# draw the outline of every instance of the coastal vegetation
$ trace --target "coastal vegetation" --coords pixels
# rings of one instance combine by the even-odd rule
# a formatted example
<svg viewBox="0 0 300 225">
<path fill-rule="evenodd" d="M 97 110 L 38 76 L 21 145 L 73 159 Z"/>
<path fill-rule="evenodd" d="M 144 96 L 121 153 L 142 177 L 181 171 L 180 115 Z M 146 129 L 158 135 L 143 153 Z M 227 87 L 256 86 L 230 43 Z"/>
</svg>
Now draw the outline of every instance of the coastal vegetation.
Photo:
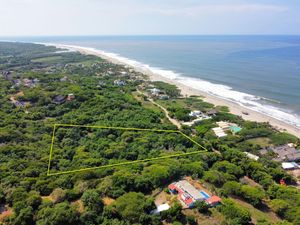
<svg viewBox="0 0 300 225">
<path fill-rule="evenodd" d="M 258 155 L 261 149 L 292 143 L 299 147 L 300 140 L 292 135 L 277 131 L 267 123 L 245 121 L 240 117 L 229 113 L 226 107 L 217 107 L 196 96 L 187 97 L 180 95 L 180 90 L 175 86 L 161 82 L 148 82 L 142 74 L 122 65 L 117 65 L 95 56 L 66 51 L 62 52 L 53 47 L 31 44 L 1 42 L 0 47 L 0 186 L 0 223 L 20 225 L 35 224 L 41 225 L 80 224 L 198 224 L 205 220 L 209 224 L 300 224 L 300 192 L 296 182 L 297 178 L 283 170 L 280 163 L 270 160 L 271 154 L 262 156 L 257 160 L 250 159 L 245 152 Z M 53 176 L 47 176 L 49 153 L 54 124 L 68 124 L 142 128 L 149 129 L 178 130 L 177 126 L 168 119 L 166 113 L 149 100 L 147 84 L 164 91 L 169 99 L 154 99 L 153 102 L 166 109 L 171 117 L 180 123 L 195 119 L 188 114 L 195 109 L 207 113 L 212 110 L 217 110 L 212 117 L 190 126 L 182 125 L 181 132 L 206 148 L 208 152 L 186 156 Z M 170 154 L 200 150 L 186 138 L 175 133 L 164 134 L 152 132 L 118 131 L 111 129 L 98 129 L 61 126 L 57 129 L 55 135 L 54 155 L 50 170 L 54 172 L 124 162 Z M 184 176 L 205 185 L 211 192 L 219 195 L 222 199 L 221 204 L 213 208 L 200 203 L 193 209 L 183 209 L 178 200 L 164 191 L 168 185 Z M 212 131 L 218 121 L 227 121 L 235 124 L 243 129 L 237 133 L 227 132 L 227 137 L 219 138 Z M 159 214 L 153 214 L 158 193 L 168 197 L 171 208 Z"/>
</svg>

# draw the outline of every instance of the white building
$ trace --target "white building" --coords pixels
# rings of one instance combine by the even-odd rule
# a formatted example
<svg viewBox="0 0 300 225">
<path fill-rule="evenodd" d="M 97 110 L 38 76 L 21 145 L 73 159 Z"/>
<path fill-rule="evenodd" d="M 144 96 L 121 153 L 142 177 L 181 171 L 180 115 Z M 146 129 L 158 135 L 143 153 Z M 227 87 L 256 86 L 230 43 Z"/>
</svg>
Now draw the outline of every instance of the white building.
<svg viewBox="0 0 300 225">
<path fill-rule="evenodd" d="M 200 111 L 194 110 L 196 111 L 191 111 L 189 114 L 189 116 L 193 117 L 197 117 L 202 115 L 202 112 Z"/>
<path fill-rule="evenodd" d="M 170 207 L 168 203 L 164 203 L 166 204 L 159 205 L 158 204 L 157 209 L 153 210 L 151 213 L 155 215 L 160 214 L 160 212 L 165 211 L 169 209 L 170 209 Z"/>
<path fill-rule="evenodd" d="M 295 169 L 300 168 L 300 167 L 297 163 L 293 162 L 283 162 L 282 164 L 282 168 L 286 170 L 293 169 Z"/>
<path fill-rule="evenodd" d="M 229 130 L 230 130 L 230 124 L 228 122 L 220 121 L 221 122 L 216 122 L 218 126 L 224 130 L 224 131 Z"/>
<path fill-rule="evenodd" d="M 227 135 L 222 128 L 218 127 L 214 128 L 212 128 L 212 129 L 217 137 L 223 137 L 227 136 Z"/>
<path fill-rule="evenodd" d="M 248 158 L 252 159 L 256 161 L 259 159 L 259 156 L 257 156 L 248 152 L 244 152 Z"/>
</svg>

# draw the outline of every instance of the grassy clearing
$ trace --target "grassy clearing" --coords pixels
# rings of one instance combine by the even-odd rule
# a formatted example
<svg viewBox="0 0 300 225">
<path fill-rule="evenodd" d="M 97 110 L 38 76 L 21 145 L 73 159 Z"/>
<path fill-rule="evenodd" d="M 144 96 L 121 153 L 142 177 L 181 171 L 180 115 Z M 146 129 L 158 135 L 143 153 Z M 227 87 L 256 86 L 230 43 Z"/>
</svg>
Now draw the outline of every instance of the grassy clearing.
<svg viewBox="0 0 300 225">
<path fill-rule="evenodd" d="M 250 143 L 254 145 L 258 145 L 263 148 L 265 147 L 272 146 L 271 141 L 269 138 L 261 137 L 260 138 L 256 138 L 250 139 L 245 142 Z"/>
<path fill-rule="evenodd" d="M 143 99 L 143 98 L 138 92 L 134 92 L 132 93 L 135 99 L 136 98 L 140 103 L 141 101 L 141 103 L 143 107 L 151 110 L 157 113 L 161 113 L 163 114 L 162 110 L 158 107 L 149 101 Z"/>
<path fill-rule="evenodd" d="M 238 204 L 240 206 L 246 209 L 251 213 L 252 221 L 255 225 L 259 220 L 266 220 L 269 222 L 273 223 L 281 221 L 281 219 L 274 213 L 270 211 L 262 211 L 252 206 L 252 205 L 241 200 L 236 198 L 229 198 Z"/>
<path fill-rule="evenodd" d="M 180 98 L 172 100 L 167 100 L 169 101 L 163 100 L 156 100 L 156 102 L 162 105 L 167 108 L 171 108 L 169 107 L 176 108 L 188 108 L 192 110 L 197 110 L 204 111 L 209 110 L 214 107 L 213 106 L 212 104 L 204 102 L 203 101 L 200 97 L 190 97 L 186 98 Z"/>
<path fill-rule="evenodd" d="M 218 225 L 225 221 L 225 217 L 215 208 L 211 208 L 210 210 L 211 214 L 209 215 L 205 215 L 200 213 L 195 209 L 189 209 L 183 210 L 183 214 L 185 215 L 192 216 L 196 218 L 197 218 L 197 224 L 206 225 Z"/>
<path fill-rule="evenodd" d="M 47 63 L 54 63 L 59 62 L 62 58 L 62 56 L 51 56 L 47 57 L 37 58 L 30 61 L 34 62 Z"/>
</svg>

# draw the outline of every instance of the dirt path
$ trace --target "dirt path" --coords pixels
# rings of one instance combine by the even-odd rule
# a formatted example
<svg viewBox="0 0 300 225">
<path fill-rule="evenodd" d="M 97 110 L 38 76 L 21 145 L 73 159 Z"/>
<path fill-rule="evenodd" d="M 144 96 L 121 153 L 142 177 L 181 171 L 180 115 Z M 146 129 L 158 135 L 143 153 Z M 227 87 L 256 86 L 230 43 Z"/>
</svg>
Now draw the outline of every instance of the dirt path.
<svg viewBox="0 0 300 225">
<path fill-rule="evenodd" d="M 138 93 L 143 95 L 147 97 L 150 102 L 158 107 L 164 111 L 165 115 L 169 121 L 173 124 L 179 129 L 181 129 L 181 124 L 178 120 L 171 118 L 167 109 L 161 105 L 157 103 L 151 98 L 139 90 L 137 90 Z"/>
</svg>

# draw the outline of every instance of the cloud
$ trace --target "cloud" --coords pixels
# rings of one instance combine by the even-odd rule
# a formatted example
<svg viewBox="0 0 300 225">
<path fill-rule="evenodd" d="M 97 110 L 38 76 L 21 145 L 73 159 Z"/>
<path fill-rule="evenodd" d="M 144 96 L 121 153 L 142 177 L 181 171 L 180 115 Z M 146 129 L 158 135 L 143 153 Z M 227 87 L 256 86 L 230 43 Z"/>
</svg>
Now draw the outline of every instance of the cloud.
<svg viewBox="0 0 300 225">
<path fill-rule="evenodd" d="M 287 11 L 289 8 L 285 6 L 277 5 L 255 4 L 225 4 L 227 5 L 220 4 L 216 4 L 214 5 L 200 5 L 192 7 L 175 8 L 171 8 L 159 9 L 153 10 L 158 13 L 170 16 L 178 15 L 193 16 L 201 14 L 227 13 L 243 13 L 248 12 L 246 13 L 255 12 L 263 12 L 268 13 L 266 12 L 278 13 Z"/>
</svg>

